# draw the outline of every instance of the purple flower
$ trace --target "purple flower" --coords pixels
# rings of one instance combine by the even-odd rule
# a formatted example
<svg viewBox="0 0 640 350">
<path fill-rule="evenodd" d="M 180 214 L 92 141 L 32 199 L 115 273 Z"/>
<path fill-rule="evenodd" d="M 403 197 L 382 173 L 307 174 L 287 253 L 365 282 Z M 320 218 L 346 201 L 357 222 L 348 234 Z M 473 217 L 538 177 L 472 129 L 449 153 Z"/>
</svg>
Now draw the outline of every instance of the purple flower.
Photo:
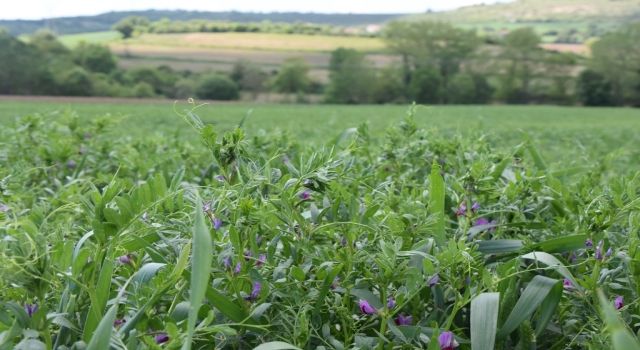
<svg viewBox="0 0 640 350">
<path fill-rule="evenodd" d="M 453 333 L 448 331 L 444 331 L 446 332 L 441 333 L 438 338 L 439 345 L 441 350 L 452 350 L 458 347 L 459 345 L 455 339 Z"/>
<path fill-rule="evenodd" d="M 211 211 L 211 202 L 205 202 L 204 204 L 203 202 L 202 208 L 203 212 L 207 213 Z"/>
<path fill-rule="evenodd" d="M 614 301 L 614 305 L 616 309 L 616 310 L 620 310 L 624 305 L 624 301 L 623 296 L 617 296 Z"/>
<path fill-rule="evenodd" d="M 459 206 L 457 210 L 456 211 L 456 216 L 465 216 L 467 211 L 466 204 L 465 202 L 462 202 Z"/>
<path fill-rule="evenodd" d="M 585 247 L 589 248 L 593 247 L 593 243 L 592 239 L 588 238 L 589 239 L 586 239 L 585 243 Z"/>
<path fill-rule="evenodd" d="M 266 261 L 266 255 L 264 254 L 260 254 L 258 257 L 258 258 L 255 263 L 256 267 L 261 267 Z"/>
<path fill-rule="evenodd" d="M 598 244 L 595 251 L 595 259 L 598 260 L 602 260 L 603 258 L 602 250 L 603 250 L 604 243 L 601 239 Z"/>
<path fill-rule="evenodd" d="M 331 289 L 334 290 L 337 288 L 338 288 L 340 279 L 337 277 L 335 277 L 330 286 Z"/>
<path fill-rule="evenodd" d="M 232 264 L 231 257 L 227 256 L 228 257 L 223 258 L 223 265 L 225 268 L 226 269 L 230 269 Z"/>
<path fill-rule="evenodd" d="M 394 299 L 391 297 L 390 296 L 387 300 L 387 307 L 388 309 L 392 309 L 394 308 L 396 304 L 395 299 Z"/>
<path fill-rule="evenodd" d="M 77 163 L 73 160 L 68 160 L 66 164 L 66 167 L 69 169 L 75 169 L 77 165 Z"/>
<path fill-rule="evenodd" d="M 359 304 L 359 308 L 362 313 L 368 315 L 372 315 L 376 313 L 376 309 L 369 304 L 366 300 L 362 299 L 360 299 L 358 303 Z"/>
<path fill-rule="evenodd" d="M 126 321 L 125 319 L 115 319 L 114 322 L 114 327 L 118 327 L 127 322 Z"/>
<path fill-rule="evenodd" d="M 412 316 L 406 316 L 403 314 L 401 314 L 397 316 L 394 321 L 396 325 L 400 326 L 405 325 L 411 325 L 412 323 Z"/>
<path fill-rule="evenodd" d="M 243 254 L 245 261 L 249 261 L 251 259 L 252 255 L 251 251 L 247 250 L 245 250 Z"/>
<path fill-rule="evenodd" d="M 125 254 L 127 255 L 123 255 L 117 258 L 119 263 L 124 265 L 125 264 L 131 264 L 132 262 L 132 256 L 129 254 Z"/>
<path fill-rule="evenodd" d="M 37 304 L 26 304 L 25 303 L 24 308 L 29 317 L 31 317 L 37 312 L 39 307 L 38 306 Z"/>
<path fill-rule="evenodd" d="M 311 192 L 306 190 L 304 190 L 298 194 L 299 198 L 305 201 L 310 199 L 311 197 Z"/>
<path fill-rule="evenodd" d="M 7 212 L 9 211 L 9 207 L 7 205 L 0 203 L 0 212 Z"/>
<path fill-rule="evenodd" d="M 224 182 L 225 181 L 225 177 L 222 175 L 219 175 L 215 176 L 215 179 L 220 182 Z"/>
<path fill-rule="evenodd" d="M 439 282 L 439 276 L 440 275 L 436 274 L 434 275 L 428 279 L 427 283 L 429 288 L 436 286 Z"/>
<path fill-rule="evenodd" d="M 170 339 L 167 333 L 163 332 L 159 332 L 161 333 L 156 334 L 154 338 L 156 343 L 158 344 L 162 344 L 168 342 Z"/>
<path fill-rule="evenodd" d="M 248 297 L 245 297 L 245 300 L 252 301 L 257 300 L 260 294 L 262 287 L 260 282 L 254 282 L 251 293 Z"/>
<path fill-rule="evenodd" d="M 240 273 L 242 267 L 240 262 L 238 262 L 235 267 L 234 270 L 234 274 L 236 274 L 236 275 Z"/>
<path fill-rule="evenodd" d="M 496 222 L 495 220 L 489 221 L 488 219 L 484 218 L 478 218 L 475 222 L 473 226 L 475 227 L 488 225 L 488 227 L 482 229 L 486 229 L 490 232 L 493 232 L 495 229 Z"/>
<path fill-rule="evenodd" d="M 612 249 L 613 248 L 609 247 L 606 252 L 605 254 L 605 258 L 607 258 L 611 257 L 613 252 L 612 253 Z"/>
<path fill-rule="evenodd" d="M 472 205 L 471 209 L 474 213 L 478 211 L 480 208 L 480 204 L 478 202 L 474 202 Z"/>
<path fill-rule="evenodd" d="M 563 285 L 564 289 L 565 289 L 569 290 L 574 289 L 574 285 L 573 285 L 572 281 L 566 278 L 563 281 Z"/>
<path fill-rule="evenodd" d="M 221 219 L 216 217 L 217 218 L 212 219 L 212 223 L 214 230 L 219 230 L 222 226 L 223 223 Z"/>
</svg>

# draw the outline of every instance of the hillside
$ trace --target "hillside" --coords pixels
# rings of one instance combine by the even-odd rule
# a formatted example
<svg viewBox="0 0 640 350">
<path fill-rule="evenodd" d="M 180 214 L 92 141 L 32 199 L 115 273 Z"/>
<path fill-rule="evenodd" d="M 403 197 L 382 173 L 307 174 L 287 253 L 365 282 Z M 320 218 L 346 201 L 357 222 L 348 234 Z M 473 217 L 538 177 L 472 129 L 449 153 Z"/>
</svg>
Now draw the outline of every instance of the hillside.
<svg viewBox="0 0 640 350">
<path fill-rule="evenodd" d="M 518 0 L 511 2 L 488 5 L 477 5 L 464 7 L 450 11 L 429 13 L 409 16 L 404 18 L 411 20 L 437 20 L 451 22 L 461 26 L 476 29 L 483 34 L 500 33 L 518 27 L 529 26 L 534 27 L 544 38 L 548 42 L 573 43 L 581 43 L 592 37 L 597 37 L 614 28 L 627 23 L 640 20 L 640 0 Z"/>
<path fill-rule="evenodd" d="M 128 16 L 142 16 L 154 21 L 166 18 L 173 20 L 183 20 L 200 19 L 239 22 L 257 22 L 266 21 L 292 23 L 299 22 L 346 26 L 353 26 L 382 23 L 405 15 L 397 14 L 331 14 L 287 12 L 260 13 L 244 12 L 209 12 L 174 10 L 148 10 L 145 11 L 111 12 L 93 16 L 66 17 L 38 20 L 0 20 L 0 27 L 7 28 L 12 35 L 30 34 L 42 28 L 48 28 L 60 34 L 73 34 L 78 33 L 106 31 L 110 30 L 113 24 Z"/>
</svg>

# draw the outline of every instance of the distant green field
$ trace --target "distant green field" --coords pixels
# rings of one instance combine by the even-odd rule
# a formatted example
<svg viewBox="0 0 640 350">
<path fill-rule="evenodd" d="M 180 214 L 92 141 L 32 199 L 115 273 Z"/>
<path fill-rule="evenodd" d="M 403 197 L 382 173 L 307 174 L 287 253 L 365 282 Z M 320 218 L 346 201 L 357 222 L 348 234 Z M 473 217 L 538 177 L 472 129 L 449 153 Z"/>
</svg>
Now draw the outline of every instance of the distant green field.
<svg viewBox="0 0 640 350">
<path fill-rule="evenodd" d="M 105 31 L 103 32 L 94 32 L 75 34 L 64 35 L 57 37 L 61 42 L 68 47 L 74 47 L 81 42 L 104 44 L 112 41 L 117 40 L 121 37 L 119 33 L 115 31 Z"/>
<path fill-rule="evenodd" d="M 524 133 L 530 134 L 541 147 L 542 151 L 558 161 L 579 162 L 579 157 L 594 153 L 604 154 L 617 149 L 627 149 L 637 153 L 636 131 L 640 129 L 640 111 L 636 109 L 614 108 L 591 108 L 535 106 L 418 106 L 415 120 L 420 126 L 435 129 L 447 134 L 488 135 L 496 144 L 511 147 L 523 141 Z M 222 129 L 228 129 L 234 126 L 248 113 L 251 113 L 244 126 L 249 134 L 278 130 L 288 133 L 292 138 L 314 143 L 337 137 L 346 130 L 368 121 L 373 135 L 381 136 L 386 128 L 401 121 L 407 113 L 407 106 L 340 106 L 328 105 L 212 104 L 201 107 L 197 112 L 206 122 L 214 123 Z M 53 118 L 62 117 L 66 111 L 73 111 L 83 118 L 91 118 L 108 114 L 119 122 L 118 132 L 134 136 L 149 133 L 179 133 L 188 138 L 193 136 L 190 129 L 174 111 L 172 103 L 93 103 L 9 102 L 3 101 L 0 105 L 0 120 L 35 113 L 40 113 Z M 178 104 L 175 109 L 180 111 L 188 108 L 188 104 Z"/>
</svg>

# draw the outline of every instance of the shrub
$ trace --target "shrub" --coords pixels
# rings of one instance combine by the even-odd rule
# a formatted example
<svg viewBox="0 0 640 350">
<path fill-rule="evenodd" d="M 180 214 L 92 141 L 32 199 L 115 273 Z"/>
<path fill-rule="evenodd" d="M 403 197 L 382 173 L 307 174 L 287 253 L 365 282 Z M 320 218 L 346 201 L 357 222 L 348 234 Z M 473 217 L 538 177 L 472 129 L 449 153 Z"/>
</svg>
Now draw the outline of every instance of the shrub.
<svg viewBox="0 0 640 350">
<path fill-rule="evenodd" d="M 587 69 L 580 74 L 577 81 L 577 94 L 580 101 L 587 106 L 609 106 L 614 104 L 614 99 L 612 85 L 603 75 L 593 70 Z"/>
<path fill-rule="evenodd" d="M 202 99 L 221 100 L 235 100 L 239 98 L 239 93 L 237 84 L 227 77 L 219 74 L 211 74 L 202 78 L 196 90 L 197 97 Z"/>
</svg>

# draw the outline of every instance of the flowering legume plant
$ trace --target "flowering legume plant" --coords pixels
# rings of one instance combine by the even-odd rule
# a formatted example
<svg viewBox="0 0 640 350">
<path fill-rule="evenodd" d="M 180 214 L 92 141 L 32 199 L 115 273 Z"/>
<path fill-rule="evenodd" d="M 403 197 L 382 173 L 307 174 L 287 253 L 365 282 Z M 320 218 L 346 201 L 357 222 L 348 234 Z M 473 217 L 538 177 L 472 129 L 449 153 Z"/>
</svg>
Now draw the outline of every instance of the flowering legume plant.
<svg viewBox="0 0 640 350">
<path fill-rule="evenodd" d="M 497 148 L 486 138 L 454 136 L 419 129 L 410 114 L 380 137 L 370 135 L 366 123 L 328 140 L 324 147 L 311 147 L 280 132 L 245 136 L 242 128 L 219 130 L 189 110 L 182 116 L 193 129 L 193 140 L 151 134 L 134 140 L 118 132 L 107 117 L 83 121 L 72 115 L 54 122 L 35 115 L 20 118 L 0 131 L 0 349 L 413 349 L 638 349 L 640 273 L 640 175 L 619 169 L 620 153 L 587 160 L 579 167 L 561 168 L 548 166 L 533 137 L 512 148 Z"/>
</svg>

